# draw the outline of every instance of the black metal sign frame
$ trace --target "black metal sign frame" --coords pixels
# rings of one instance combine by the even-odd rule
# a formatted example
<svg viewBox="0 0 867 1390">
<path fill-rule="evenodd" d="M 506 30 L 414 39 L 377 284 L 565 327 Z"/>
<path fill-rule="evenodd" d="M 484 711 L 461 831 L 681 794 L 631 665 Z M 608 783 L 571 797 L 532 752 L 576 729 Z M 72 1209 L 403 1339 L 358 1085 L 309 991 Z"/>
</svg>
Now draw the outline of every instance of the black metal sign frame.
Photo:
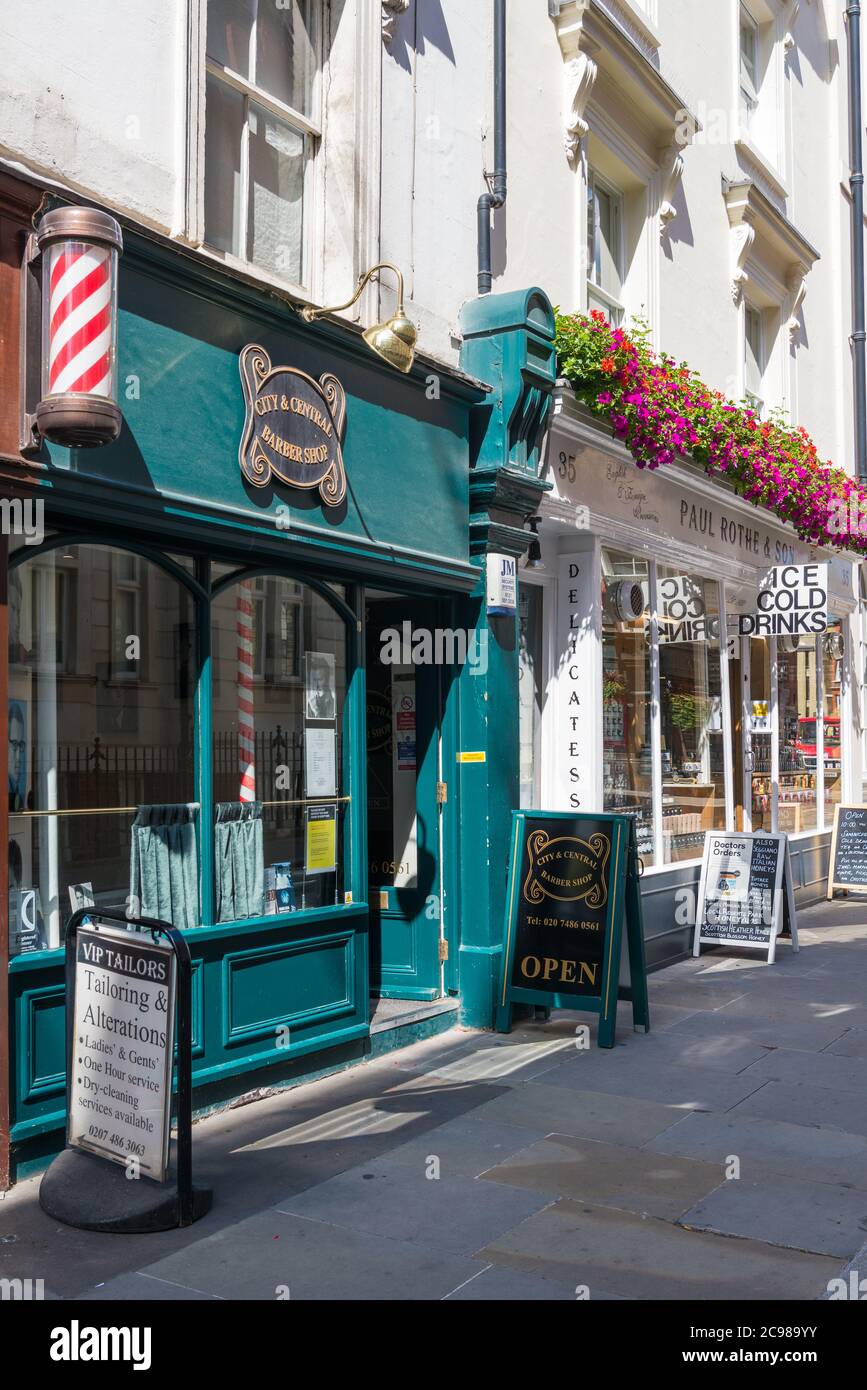
<svg viewBox="0 0 867 1390">
<path fill-rule="evenodd" d="M 171 924 L 155 919 L 136 917 L 92 907 L 84 907 L 73 914 L 67 927 L 65 965 L 66 980 L 67 1114 L 70 1114 L 75 1028 L 76 961 L 78 932 L 83 923 L 98 930 L 99 922 L 145 929 L 153 936 L 166 936 L 174 952 L 177 965 L 177 1013 L 175 1034 L 177 1054 L 177 1226 L 190 1226 L 202 1211 L 196 1211 L 192 1172 L 192 992 L 191 988 L 192 968 L 189 949 L 183 934 Z"/>
</svg>

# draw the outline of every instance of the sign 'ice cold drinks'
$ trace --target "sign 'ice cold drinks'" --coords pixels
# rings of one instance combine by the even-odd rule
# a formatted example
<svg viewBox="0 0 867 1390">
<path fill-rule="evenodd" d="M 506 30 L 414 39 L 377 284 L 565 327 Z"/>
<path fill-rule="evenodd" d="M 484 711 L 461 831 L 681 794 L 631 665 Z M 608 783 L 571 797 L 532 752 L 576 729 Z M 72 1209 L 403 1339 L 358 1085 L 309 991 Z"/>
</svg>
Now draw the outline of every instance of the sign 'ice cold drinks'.
<svg viewBox="0 0 867 1390">
<path fill-rule="evenodd" d="M 740 635 L 757 637 L 814 635 L 827 629 L 828 587 L 828 564 L 807 564 L 775 566 L 764 575 L 760 583 L 755 613 L 741 614 L 739 624 Z"/>
<path fill-rule="evenodd" d="M 95 930 L 82 927 L 77 934 L 72 1048 L 67 1143 L 126 1166 L 135 1160 L 141 1173 L 164 1182 L 168 1164 L 176 984 L 176 960 L 172 947 L 154 942 L 149 935 L 105 927 Z"/>
</svg>

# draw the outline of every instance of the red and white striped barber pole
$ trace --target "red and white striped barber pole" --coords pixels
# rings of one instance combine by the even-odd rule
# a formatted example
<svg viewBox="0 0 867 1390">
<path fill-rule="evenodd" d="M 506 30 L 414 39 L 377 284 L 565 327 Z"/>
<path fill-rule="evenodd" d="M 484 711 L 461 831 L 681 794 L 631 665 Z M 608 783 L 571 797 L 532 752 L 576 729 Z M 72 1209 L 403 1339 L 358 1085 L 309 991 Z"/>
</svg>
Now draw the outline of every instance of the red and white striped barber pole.
<svg viewBox="0 0 867 1390">
<path fill-rule="evenodd" d="M 243 581 L 237 587 L 236 613 L 237 657 L 237 693 L 240 802 L 250 802 L 256 800 L 255 755 L 255 732 L 253 690 L 253 608 L 252 585 L 250 581 Z"/>
<path fill-rule="evenodd" d="M 122 242 L 119 224 L 107 214 L 84 208 L 58 208 L 44 215 L 38 227 L 37 240 L 42 260 L 43 329 L 42 334 L 43 371 L 42 396 L 36 411 L 37 428 L 45 438 L 74 447 L 108 443 L 119 435 L 122 418 L 117 402 L 116 334 L 117 330 L 117 264 Z"/>
</svg>

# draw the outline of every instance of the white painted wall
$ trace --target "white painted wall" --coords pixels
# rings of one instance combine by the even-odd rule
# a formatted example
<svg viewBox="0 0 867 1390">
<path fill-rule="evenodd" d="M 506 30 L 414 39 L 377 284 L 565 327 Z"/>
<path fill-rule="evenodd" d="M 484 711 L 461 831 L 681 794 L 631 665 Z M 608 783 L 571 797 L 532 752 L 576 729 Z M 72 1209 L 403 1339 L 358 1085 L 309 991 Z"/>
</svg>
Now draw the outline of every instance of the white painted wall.
<svg viewBox="0 0 867 1390">
<path fill-rule="evenodd" d="M 410 312 L 420 325 L 422 348 L 456 362 L 460 306 L 476 289 L 476 203 L 492 160 L 492 2 L 481 0 L 394 0 L 394 14 L 377 0 L 329 0 L 330 47 L 323 79 L 323 149 L 312 229 L 314 252 L 307 291 L 319 303 L 344 298 L 359 272 L 379 256 L 395 261 L 406 273 Z M 201 41 L 207 0 L 39 0 L 38 6 L 0 0 L 0 159 L 50 178 L 195 246 L 202 244 L 203 104 L 188 87 L 201 81 Z M 737 0 L 595 0 L 632 32 L 639 47 L 656 28 L 652 63 L 707 127 L 685 154 L 683 180 L 672 197 L 676 213 L 661 241 L 655 221 L 660 191 L 654 139 L 608 77 L 598 77 L 585 116 L 590 129 L 581 153 L 622 179 L 629 196 L 631 257 L 626 307 L 649 315 L 657 345 L 696 367 L 712 384 L 737 396 L 741 385 L 743 315 L 731 296 L 731 242 L 720 178 L 742 173 L 731 127 L 721 130 L 713 112 L 735 110 Z M 841 7 L 824 0 L 751 0 L 791 39 L 777 104 L 781 125 L 775 151 L 784 190 L 775 203 L 822 255 L 809 278 L 794 352 L 782 327 L 769 384 L 769 404 L 785 403 L 814 436 L 822 454 L 846 465 L 852 454 L 846 107 L 846 43 Z M 540 284 L 563 310 L 585 305 L 585 157 L 570 165 L 565 153 L 566 91 L 563 53 L 545 0 L 511 0 L 508 12 L 508 204 L 494 216 L 494 291 Z M 359 316 L 388 311 L 395 300 L 391 280 L 365 297 Z M 394 19 L 388 44 L 381 35 L 383 13 Z M 626 170 L 627 149 L 638 162 Z"/>
</svg>

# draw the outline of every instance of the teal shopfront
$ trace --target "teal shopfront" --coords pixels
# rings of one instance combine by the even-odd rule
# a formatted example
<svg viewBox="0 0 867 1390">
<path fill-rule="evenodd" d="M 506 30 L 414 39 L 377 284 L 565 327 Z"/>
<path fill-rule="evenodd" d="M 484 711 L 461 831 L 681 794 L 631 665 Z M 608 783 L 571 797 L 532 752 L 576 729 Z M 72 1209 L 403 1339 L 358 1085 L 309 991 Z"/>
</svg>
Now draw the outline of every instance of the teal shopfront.
<svg viewBox="0 0 867 1390">
<path fill-rule="evenodd" d="M 3 464 L 6 492 L 41 504 L 41 529 L 7 538 L 8 691 L 8 1074 L 5 1078 L 11 1175 L 36 1168 L 63 1143 L 65 1081 L 63 939 L 72 909 L 88 905 L 170 920 L 185 929 L 193 960 L 193 1058 L 196 1107 L 202 1110 L 262 1085 L 285 1084 L 371 1055 L 371 1000 L 404 1001 L 431 1028 L 461 1020 L 490 1027 L 501 914 L 508 814 L 517 801 L 517 643 L 515 619 L 487 618 L 484 575 L 488 552 L 520 556 L 531 538 L 523 525 L 538 503 L 538 444 L 554 379 L 551 308 L 541 293 L 491 298 L 468 314 L 463 372 L 420 357 L 405 376 L 373 355 L 357 329 L 331 319 L 305 324 L 289 304 L 162 241 L 126 228 L 119 276 L 117 399 L 124 415 L 120 438 L 103 448 L 50 447 Z M 290 477 L 321 426 L 327 463 L 342 422 L 341 465 L 321 487 L 245 474 L 238 451 L 251 423 Z M 415 639 L 448 632 L 453 638 L 426 654 Z M 334 408 L 316 416 L 317 389 Z"/>
</svg>

